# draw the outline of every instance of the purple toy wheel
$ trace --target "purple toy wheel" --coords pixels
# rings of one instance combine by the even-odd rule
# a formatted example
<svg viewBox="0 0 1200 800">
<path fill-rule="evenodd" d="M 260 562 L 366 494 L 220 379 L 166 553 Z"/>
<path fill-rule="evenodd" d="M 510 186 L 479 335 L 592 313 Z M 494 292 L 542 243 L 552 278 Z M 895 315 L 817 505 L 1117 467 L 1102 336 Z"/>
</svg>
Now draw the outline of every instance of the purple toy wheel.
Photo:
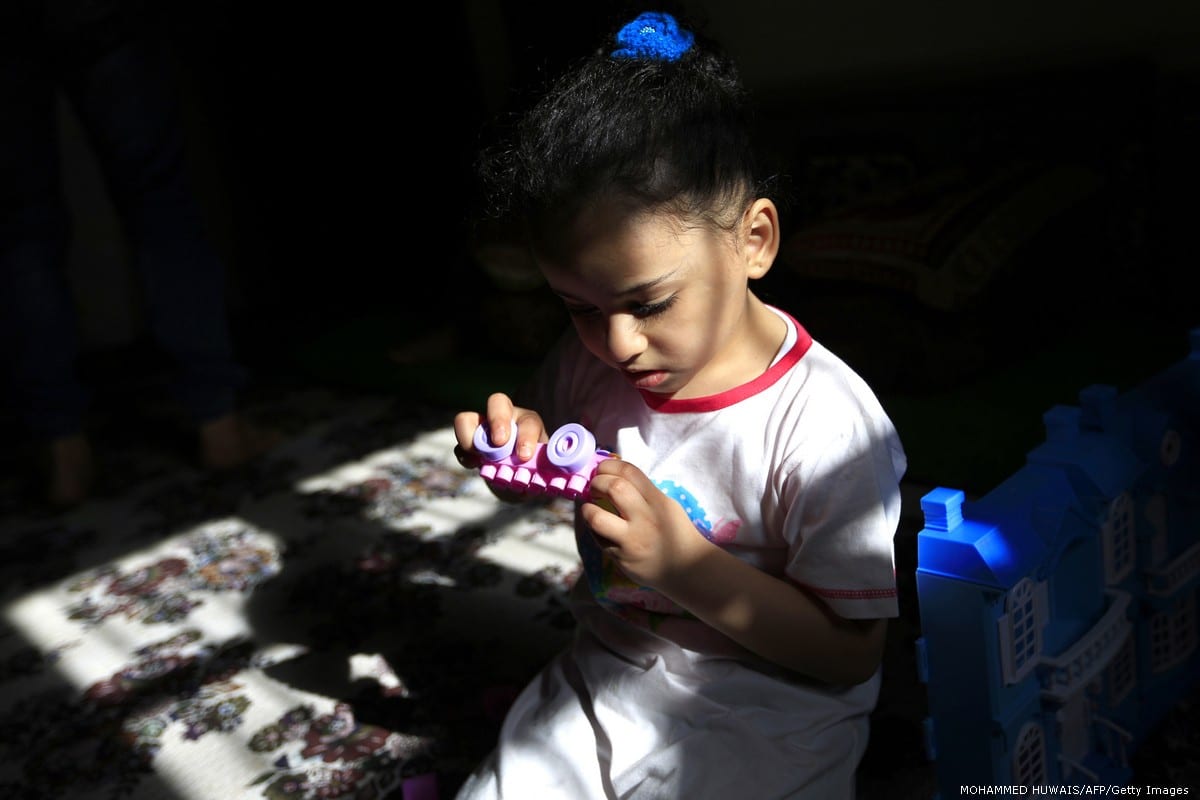
<svg viewBox="0 0 1200 800">
<path fill-rule="evenodd" d="M 589 465 L 596 451 L 596 442 L 593 434 L 577 423 L 569 423 L 557 429 L 550 438 L 546 446 L 547 459 L 553 464 L 563 470 L 571 472 L 579 472 Z"/>
<path fill-rule="evenodd" d="M 477 428 L 473 437 L 473 446 L 483 459 L 490 461 L 498 461 L 507 457 L 513 452 L 517 439 L 517 429 L 514 425 L 509 438 L 505 445 L 497 447 L 491 444 L 486 430 L 486 426 L 481 424 Z"/>
</svg>

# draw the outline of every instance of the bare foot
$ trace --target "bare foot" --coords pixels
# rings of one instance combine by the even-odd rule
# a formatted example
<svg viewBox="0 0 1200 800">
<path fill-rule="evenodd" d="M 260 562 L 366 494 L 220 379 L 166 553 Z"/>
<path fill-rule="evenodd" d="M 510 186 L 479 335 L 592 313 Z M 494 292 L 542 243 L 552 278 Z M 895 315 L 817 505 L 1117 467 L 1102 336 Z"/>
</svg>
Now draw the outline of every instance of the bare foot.
<svg viewBox="0 0 1200 800">
<path fill-rule="evenodd" d="M 231 413 L 201 425 L 199 429 L 199 446 L 201 463 L 208 469 L 221 470 L 233 469 L 248 463 L 277 445 L 283 438 L 279 432 L 254 426 L 236 413 Z"/>
<path fill-rule="evenodd" d="M 50 442 L 48 450 L 49 461 L 47 473 L 46 497 L 54 507 L 67 508 L 77 506 L 86 500 L 91 490 L 94 477 L 94 458 L 89 440 L 82 434 L 58 437 Z"/>
</svg>

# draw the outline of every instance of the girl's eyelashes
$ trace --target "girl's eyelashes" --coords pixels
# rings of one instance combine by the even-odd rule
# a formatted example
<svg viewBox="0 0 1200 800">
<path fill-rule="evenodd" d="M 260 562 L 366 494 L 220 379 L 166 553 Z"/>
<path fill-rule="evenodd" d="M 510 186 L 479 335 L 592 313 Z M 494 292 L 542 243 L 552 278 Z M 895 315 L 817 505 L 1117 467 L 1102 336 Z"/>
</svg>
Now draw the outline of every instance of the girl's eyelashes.
<svg viewBox="0 0 1200 800">
<path fill-rule="evenodd" d="M 645 319 L 654 317 L 664 313 L 676 302 L 677 295 L 672 294 L 664 300 L 656 303 L 644 304 L 636 304 L 631 309 L 632 314 L 639 319 Z"/>
<path fill-rule="evenodd" d="M 676 301 L 678 295 L 671 295 L 664 300 L 656 303 L 634 303 L 629 306 L 629 311 L 635 318 L 646 319 L 661 315 L 667 311 Z M 584 317 L 600 313 L 598 308 L 594 306 L 576 305 L 569 303 L 565 303 L 565 307 L 568 314 L 574 317 Z"/>
</svg>

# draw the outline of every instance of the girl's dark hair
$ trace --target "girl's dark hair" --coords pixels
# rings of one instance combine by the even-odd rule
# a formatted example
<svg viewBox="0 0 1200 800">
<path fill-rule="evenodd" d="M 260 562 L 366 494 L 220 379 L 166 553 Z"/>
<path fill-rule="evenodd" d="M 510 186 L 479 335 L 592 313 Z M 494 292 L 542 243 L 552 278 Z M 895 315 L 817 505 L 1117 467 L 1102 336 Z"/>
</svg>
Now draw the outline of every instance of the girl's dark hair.
<svg viewBox="0 0 1200 800">
<path fill-rule="evenodd" d="M 734 63 L 711 41 L 696 33 L 694 45 L 676 61 L 612 57 L 613 39 L 563 73 L 520 119 L 505 144 L 484 150 L 478 163 L 485 202 L 495 217 L 519 224 L 535 243 L 573 219 L 597 198 L 612 198 L 629 203 L 634 210 L 667 210 L 687 219 L 730 228 L 759 188 L 750 136 L 749 102 Z"/>
</svg>

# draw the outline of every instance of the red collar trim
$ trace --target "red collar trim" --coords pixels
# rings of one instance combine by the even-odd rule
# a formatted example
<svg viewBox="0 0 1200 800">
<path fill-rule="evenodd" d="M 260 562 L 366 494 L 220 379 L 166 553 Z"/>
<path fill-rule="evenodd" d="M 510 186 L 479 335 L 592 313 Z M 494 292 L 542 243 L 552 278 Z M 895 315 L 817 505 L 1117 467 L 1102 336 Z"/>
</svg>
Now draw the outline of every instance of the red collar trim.
<svg viewBox="0 0 1200 800">
<path fill-rule="evenodd" d="M 767 370 L 756 378 L 746 383 L 723 392 L 703 397 L 678 399 L 644 390 L 639 390 L 647 406 L 656 411 L 664 413 L 698 413 L 715 411 L 731 406 L 765 390 L 782 378 L 806 353 L 812 345 L 813 339 L 805 329 L 790 315 L 780 310 L 775 309 L 795 327 L 797 334 L 796 340 L 788 352 Z"/>
</svg>

